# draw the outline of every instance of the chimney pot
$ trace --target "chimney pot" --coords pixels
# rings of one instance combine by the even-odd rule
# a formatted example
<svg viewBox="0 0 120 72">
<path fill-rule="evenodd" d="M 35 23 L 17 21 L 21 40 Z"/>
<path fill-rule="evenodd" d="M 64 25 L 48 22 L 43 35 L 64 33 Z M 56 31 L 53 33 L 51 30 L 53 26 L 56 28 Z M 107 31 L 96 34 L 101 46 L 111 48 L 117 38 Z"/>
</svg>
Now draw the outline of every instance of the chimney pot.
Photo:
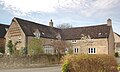
<svg viewBox="0 0 120 72">
<path fill-rule="evenodd" d="M 53 25 L 52 18 L 49 23 L 49 26 L 53 27 Z"/>
<path fill-rule="evenodd" d="M 112 26 L 112 20 L 109 18 L 107 21 L 107 25 L 110 26 Z"/>
</svg>

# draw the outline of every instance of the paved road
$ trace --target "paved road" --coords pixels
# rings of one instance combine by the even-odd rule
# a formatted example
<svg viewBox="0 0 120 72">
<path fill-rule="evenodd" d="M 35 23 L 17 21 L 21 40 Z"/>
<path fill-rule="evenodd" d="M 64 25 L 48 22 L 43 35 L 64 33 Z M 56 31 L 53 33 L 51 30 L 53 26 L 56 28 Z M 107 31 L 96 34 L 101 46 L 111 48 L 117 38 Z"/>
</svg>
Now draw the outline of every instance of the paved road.
<svg viewBox="0 0 120 72">
<path fill-rule="evenodd" d="M 57 67 L 49 67 L 37 68 L 30 68 L 18 69 L 0 69 L 0 72 L 61 72 L 61 67 L 59 66 L 55 66 Z"/>
</svg>

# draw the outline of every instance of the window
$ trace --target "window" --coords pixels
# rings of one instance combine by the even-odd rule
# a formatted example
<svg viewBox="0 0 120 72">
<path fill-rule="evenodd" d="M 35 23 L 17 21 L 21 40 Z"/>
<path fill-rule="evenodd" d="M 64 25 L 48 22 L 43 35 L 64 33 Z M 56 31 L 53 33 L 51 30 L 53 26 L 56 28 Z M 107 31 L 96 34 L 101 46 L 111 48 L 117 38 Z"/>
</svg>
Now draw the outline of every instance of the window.
<svg viewBox="0 0 120 72">
<path fill-rule="evenodd" d="M 55 37 L 59 40 L 61 40 L 61 35 L 59 34 Z"/>
<path fill-rule="evenodd" d="M 40 38 L 40 33 L 34 33 L 34 34 L 36 38 Z"/>
<path fill-rule="evenodd" d="M 72 40 L 72 43 L 76 43 L 77 41 L 76 40 Z"/>
<path fill-rule="evenodd" d="M 102 35 L 102 33 L 97 34 L 100 35 Z"/>
<path fill-rule="evenodd" d="M 33 34 L 35 35 L 35 37 L 39 39 L 41 35 L 40 31 L 39 31 L 37 28 Z"/>
<path fill-rule="evenodd" d="M 95 54 L 96 52 L 96 48 L 89 48 L 89 54 Z"/>
<path fill-rule="evenodd" d="M 78 53 L 78 48 L 75 48 L 75 53 Z"/>
<path fill-rule="evenodd" d="M 54 53 L 54 49 L 53 46 L 49 45 L 45 45 L 44 48 L 44 53 L 49 54 L 53 54 Z"/>
</svg>

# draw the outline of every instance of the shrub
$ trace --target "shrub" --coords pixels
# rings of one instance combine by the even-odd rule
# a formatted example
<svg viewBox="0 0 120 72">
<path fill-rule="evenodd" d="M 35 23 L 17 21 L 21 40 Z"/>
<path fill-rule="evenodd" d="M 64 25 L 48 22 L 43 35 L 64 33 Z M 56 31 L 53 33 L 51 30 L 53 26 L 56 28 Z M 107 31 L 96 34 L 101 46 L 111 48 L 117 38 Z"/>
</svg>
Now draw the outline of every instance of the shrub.
<svg viewBox="0 0 120 72">
<path fill-rule="evenodd" d="M 117 51 L 115 54 L 115 57 L 119 57 L 119 55 Z"/>
<path fill-rule="evenodd" d="M 103 54 L 105 55 L 100 54 L 98 55 L 93 55 L 84 54 L 80 55 L 67 55 L 62 58 L 61 62 L 63 63 L 62 68 L 62 72 L 118 72 L 117 69 L 117 64 L 115 58 L 112 56 L 107 55 Z"/>
</svg>

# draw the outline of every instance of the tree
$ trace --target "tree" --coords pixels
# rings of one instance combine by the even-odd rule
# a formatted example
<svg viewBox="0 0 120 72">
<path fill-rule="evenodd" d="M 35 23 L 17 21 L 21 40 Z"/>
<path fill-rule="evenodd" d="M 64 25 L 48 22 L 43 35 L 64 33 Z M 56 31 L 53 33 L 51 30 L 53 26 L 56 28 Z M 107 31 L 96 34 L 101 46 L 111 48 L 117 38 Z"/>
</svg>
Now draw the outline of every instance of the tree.
<svg viewBox="0 0 120 72">
<path fill-rule="evenodd" d="M 65 49 L 68 48 L 68 50 L 71 49 L 71 43 L 61 40 L 54 40 L 52 44 L 53 44 L 54 47 L 57 52 L 58 57 L 59 61 L 61 57 L 61 54 L 65 54 Z"/>
<path fill-rule="evenodd" d="M 28 54 L 33 55 L 38 55 L 42 53 L 43 53 L 43 41 L 42 40 L 44 39 L 40 39 L 34 38 L 29 42 L 28 49 Z"/>
<path fill-rule="evenodd" d="M 54 40 L 56 41 L 52 41 L 54 42 L 52 43 L 54 47 L 57 51 L 57 53 L 64 54 L 65 54 L 65 49 L 67 48 L 71 48 L 71 44 L 68 42 L 61 40 Z"/>
<path fill-rule="evenodd" d="M 65 23 L 57 25 L 57 28 L 64 29 L 69 28 L 73 28 L 71 27 L 73 26 L 68 23 Z"/>
<path fill-rule="evenodd" d="M 7 46 L 10 54 L 11 56 L 14 52 L 12 40 L 9 40 Z"/>
</svg>

